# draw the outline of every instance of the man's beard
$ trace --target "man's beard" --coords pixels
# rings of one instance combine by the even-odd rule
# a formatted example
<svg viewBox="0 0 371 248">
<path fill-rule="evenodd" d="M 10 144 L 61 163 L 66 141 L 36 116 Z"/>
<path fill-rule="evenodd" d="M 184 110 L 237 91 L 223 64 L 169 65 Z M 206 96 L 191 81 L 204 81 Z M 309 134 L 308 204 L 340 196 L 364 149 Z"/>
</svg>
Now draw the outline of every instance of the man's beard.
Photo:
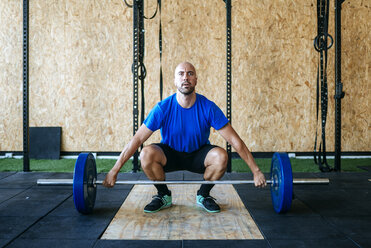
<svg viewBox="0 0 371 248">
<path fill-rule="evenodd" d="M 184 95 L 187 95 L 185 96 L 192 94 L 194 92 L 195 88 L 196 87 L 190 87 L 187 89 L 181 88 L 183 87 L 178 87 L 178 91 Z"/>
</svg>

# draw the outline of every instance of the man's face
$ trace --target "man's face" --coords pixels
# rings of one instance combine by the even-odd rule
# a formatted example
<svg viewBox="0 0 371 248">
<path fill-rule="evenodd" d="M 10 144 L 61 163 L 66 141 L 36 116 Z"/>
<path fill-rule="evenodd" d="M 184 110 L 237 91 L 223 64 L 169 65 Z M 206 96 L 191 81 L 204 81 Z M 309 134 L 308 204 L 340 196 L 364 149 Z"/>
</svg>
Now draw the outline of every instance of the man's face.
<svg viewBox="0 0 371 248">
<path fill-rule="evenodd" d="M 195 88 L 197 84 L 197 77 L 195 69 L 191 64 L 187 63 L 183 63 L 179 65 L 178 65 L 175 71 L 175 79 L 174 81 L 177 88 L 179 92 L 185 95 L 188 95 L 194 92 Z"/>
</svg>

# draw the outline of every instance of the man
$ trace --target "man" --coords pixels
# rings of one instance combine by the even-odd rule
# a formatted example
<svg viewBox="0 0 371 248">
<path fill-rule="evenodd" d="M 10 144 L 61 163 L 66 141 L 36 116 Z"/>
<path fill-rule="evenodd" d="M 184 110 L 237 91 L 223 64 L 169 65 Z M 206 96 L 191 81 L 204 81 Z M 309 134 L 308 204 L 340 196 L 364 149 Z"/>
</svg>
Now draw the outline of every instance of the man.
<svg viewBox="0 0 371 248">
<path fill-rule="evenodd" d="M 142 169 L 149 179 L 155 181 L 165 181 L 165 172 L 180 170 L 186 170 L 203 174 L 204 179 L 212 181 L 219 180 L 224 174 L 227 168 L 228 154 L 224 149 L 210 144 L 209 140 L 210 128 L 213 127 L 237 152 L 243 160 L 247 163 L 253 174 L 255 186 L 260 187 L 266 187 L 265 177 L 255 162 L 252 155 L 247 147 L 232 127 L 223 113 L 217 105 L 203 96 L 195 92 L 197 81 L 196 71 L 193 65 L 187 62 L 183 62 L 176 67 L 174 84 L 177 88 L 177 92 L 159 103 L 153 108 L 144 122 L 131 140 L 122 151 L 119 158 L 104 180 L 103 185 L 107 187 L 113 187 L 116 181 L 118 173 L 123 165 L 134 153 L 156 130 L 161 129 L 162 142 L 143 147 L 140 156 Z M 170 207 L 172 203 L 171 193 L 166 184 L 154 184 L 159 192 L 144 209 L 145 212 L 156 212 L 164 208 Z M 196 200 L 197 204 L 209 212 L 219 212 L 220 208 L 210 195 L 213 184 L 202 184 L 197 193 Z"/>
</svg>

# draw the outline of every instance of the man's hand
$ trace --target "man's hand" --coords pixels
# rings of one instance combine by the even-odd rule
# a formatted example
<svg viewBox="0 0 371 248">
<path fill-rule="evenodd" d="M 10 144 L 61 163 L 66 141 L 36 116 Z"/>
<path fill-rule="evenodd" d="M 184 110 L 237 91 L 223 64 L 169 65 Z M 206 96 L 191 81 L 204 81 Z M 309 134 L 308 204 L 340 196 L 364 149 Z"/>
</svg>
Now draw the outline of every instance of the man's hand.
<svg viewBox="0 0 371 248">
<path fill-rule="evenodd" d="M 111 188 L 114 186 L 117 179 L 117 173 L 116 173 L 111 170 L 106 176 L 105 179 L 102 184 L 103 184 L 104 187 Z"/>
<path fill-rule="evenodd" d="M 259 170 L 253 173 L 253 174 L 255 186 L 261 188 L 265 187 L 267 185 L 266 182 L 264 174 Z"/>
</svg>

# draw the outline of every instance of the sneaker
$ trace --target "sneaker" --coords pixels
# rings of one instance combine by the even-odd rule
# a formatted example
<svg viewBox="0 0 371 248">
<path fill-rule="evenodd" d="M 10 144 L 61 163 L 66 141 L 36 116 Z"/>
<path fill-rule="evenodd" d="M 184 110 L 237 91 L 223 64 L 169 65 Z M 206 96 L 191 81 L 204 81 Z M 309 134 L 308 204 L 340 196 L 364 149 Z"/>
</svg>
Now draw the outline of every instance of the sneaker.
<svg viewBox="0 0 371 248">
<path fill-rule="evenodd" d="M 198 205 L 206 210 L 207 212 L 214 213 L 220 212 L 220 208 L 218 204 L 215 201 L 216 199 L 210 196 L 204 197 L 201 195 L 197 195 L 196 197 L 197 205 Z"/>
<path fill-rule="evenodd" d="M 151 198 L 153 198 L 151 202 L 147 205 L 145 206 L 144 211 L 144 212 L 149 213 L 154 213 L 159 211 L 162 209 L 170 207 L 172 204 L 172 197 L 168 195 L 160 196 L 162 195 L 156 195 Z"/>
</svg>

